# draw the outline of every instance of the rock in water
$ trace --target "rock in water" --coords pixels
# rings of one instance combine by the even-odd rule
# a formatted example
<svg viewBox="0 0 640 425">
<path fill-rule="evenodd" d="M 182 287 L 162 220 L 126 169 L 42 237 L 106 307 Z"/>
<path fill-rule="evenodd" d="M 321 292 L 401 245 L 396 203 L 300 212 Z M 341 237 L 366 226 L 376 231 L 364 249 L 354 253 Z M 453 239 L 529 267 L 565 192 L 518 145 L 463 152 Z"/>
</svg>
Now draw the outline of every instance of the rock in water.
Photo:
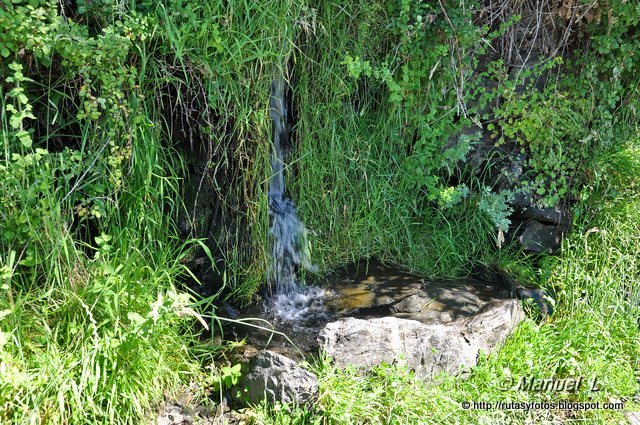
<svg viewBox="0 0 640 425">
<path fill-rule="evenodd" d="M 280 354 L 267 350 L 263 350 L 252 359 L 248 366 L 249 371 L 241 380 L 238 387 L 246 401 L 253 403 L 258 403 L 265 398 L 271 402 L 279 401 L 285 403 L 294 403 L 298 405 L 313 403 L 318 395 L 318 380 L 314 374 L 298 366 L 296 362 Z"/>
<path fill-rule="evenodd" d="M 526 316 L 518 300 L 509 299 L 490 302 L 472 317 L 446 323 L 426 324 L 417 321 L 392 317 L 369 319 L 344 318 L 326 325 L 319 335 L 319 343 L 339 368 L 351 365 L 363 368 L 370 368 L 382 363 L 395 364 L 402 364 L 415 371 L 415 375 L 426 380 L 443 371 L 455 374 L 476 365 L 479 352 L 491 353 L 506 338 Z"/>
</svg>

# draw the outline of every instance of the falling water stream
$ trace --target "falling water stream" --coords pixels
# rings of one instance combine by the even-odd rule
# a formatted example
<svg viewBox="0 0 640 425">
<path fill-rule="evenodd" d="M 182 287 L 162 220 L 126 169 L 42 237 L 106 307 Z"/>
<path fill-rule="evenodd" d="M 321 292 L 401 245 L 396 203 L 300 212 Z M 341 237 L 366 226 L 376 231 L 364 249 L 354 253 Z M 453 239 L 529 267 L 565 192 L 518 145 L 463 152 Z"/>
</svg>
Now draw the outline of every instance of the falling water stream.
<svg viewBox="0 0 640 425">
<path fill-rule="evenodd" d="M 269 182 L 269 214 L 271 222 L 270 235 L 272 250 L 268 278 L 270 293 L 265 303 L 251 305 L 237 316 L 238 321 L 229 325 L 228 330 L 239 339 L 247 339 L 251 347 L 269 348 L 293 358 L 318 352 L 317 337 L 321 329 L 330 321 L 345 317 L 367 318 L 391 316 L 428 323 L 445 323 L 471 316 L 495 299 L 510 298 L 510 292 L 482 279 L 469 278 L 460 280 L 427 281 L 406 271 L 379 263 L 374 259 L 357 262 L 335 273 L 316 279 L 317 286 L 304 285 L 299 275 L 300 270 L 318 271 L 310 260 L 308 230 L 298 216 L 294 202 L 286 193 L 285 178 L 285 148 L 288 144 L 287 109 L 284 72 L 280 68 L 272 81 L 270 97 L 270 114 L 273 130 L 271 162 L 272 172 Z"/>
<path fill-rule="evenodd" d="M 344 317 L 366 318 L 391 316 L 428 323 L 445 323 L 471 316 L 492 300 L 510 297 L 509 292 L 485 281 L 471 278 L 455 281 L 427 281 L 406 271 L 379 263 L 374 259 L 358 262 L 334 273 L 316 279 L 317 286 L 305 285 L 299 276 L 301 269 L 317 271 L 310 260 L 308 231 L 298 216 L 294 202 L 286 193 L 284 148 L 288 143 L 287 111 L 284 76 L 281 69 L 272 82 L 270 100 L 270 113 L 273 129 L 273 146 L 271 158 L 272 174 L 269 181 L 269 213 L 271 222 L 270 235 L 272 245 L 271 262 L 268 275 L 270 294 L 265 302 L 251 305 L 238 316 L 238 321 L 229 325 L 228 331 L 238 339 L 247 339 L 250 347 L 268 348 L 299 360 L 305 355 L 318 353 L 317 336 L 328 322 Z"/>
<path fill-rule="evenodd" d="M 271 162 L 272 173 L 269 182 L 269 209 L 271 221 L 270 233 L 272 244 L 271 262 L 268 279 L 273 298 L 271 307 L 276 318 L 282 320 L 299 320 L 305 317 L 312 306 L 321 300 L 323 292 L 319 287 L 302 286 L 297 273 L 302 267 L 312 272 L 317 271 L 310 260 L 308 232 L 303 222 L 299 219 L 293 200 L 286 195 L 284 149 L 288 142 L 289 132 L 287 116 L 288 112 L 285 97 L 285 81 L 283 70 L 279 68 L 271 85 L 270 102 L 270 115 L 273 130 Z"/>
</svg>

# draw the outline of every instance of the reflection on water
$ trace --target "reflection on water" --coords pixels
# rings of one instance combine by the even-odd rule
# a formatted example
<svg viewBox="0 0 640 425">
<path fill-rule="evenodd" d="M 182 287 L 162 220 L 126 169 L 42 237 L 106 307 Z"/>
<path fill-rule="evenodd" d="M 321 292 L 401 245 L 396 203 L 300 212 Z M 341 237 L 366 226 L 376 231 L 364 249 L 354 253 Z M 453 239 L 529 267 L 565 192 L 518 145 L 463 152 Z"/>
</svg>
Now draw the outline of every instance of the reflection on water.
<svg viewBox="0 0 640 425">
<path fill-rule="evenodd" d="M 289 294 L 291 299 L 266 305 L 255 305 L 246 310 L 240 317 L 266 319 L 271 323 L 270 328 L 287 335 L 304 355 L 317 353 L 317 335 L 327 322 L 346 316 L 365 318 L 392 316 L 416 320 L 426 323 L 443 323 L 471 316 L 492 300 L 509 298 L 509 292 L 499 285 L 470 278 L 462 280 L 428 281 L 402 270 L 384 265 L 372 260 L 343 268 L 316 282 L 316 286 L 301 288 L 294 294 Z M 303 356 L 282 336 L 240 325 L 232 325 L 227 330 L 238 338 L 246 338 L 249 343 L 259 348 L 266 348 L 299 359 Z"/>
</svg>

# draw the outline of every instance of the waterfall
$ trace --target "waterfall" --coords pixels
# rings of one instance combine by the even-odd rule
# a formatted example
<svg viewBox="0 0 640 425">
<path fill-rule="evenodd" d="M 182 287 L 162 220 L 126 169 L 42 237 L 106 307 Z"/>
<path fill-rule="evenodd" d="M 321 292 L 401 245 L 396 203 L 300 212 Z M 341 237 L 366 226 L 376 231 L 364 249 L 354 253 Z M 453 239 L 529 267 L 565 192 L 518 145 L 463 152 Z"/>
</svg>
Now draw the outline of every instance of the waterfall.
<svg viewBox="0 0 640 425">
<path fill-rule="evenodd" d="M 311 271 L 317 271 L 310 261 L 308 232 L 305 226 L 298 218 L 294 202 L 290 197 L 286 196 L 285 177 L 284 147 L 288 144 L 289 132 L 287 117 L 287 107 L 285 97 L 285 81 L 282 69 L 279 69 L 271 85 L 270 102 L 270 116 L 272 123 L 272 137 L 273 145 L 271 157 L 272 174 L 269 180 L 269 212 L 271 223 L 272 255 L 268 278 L 271 291 L 278 298 L 287 298 L 299 293 L 297 273 L 302 266 Z"/>
</svg>

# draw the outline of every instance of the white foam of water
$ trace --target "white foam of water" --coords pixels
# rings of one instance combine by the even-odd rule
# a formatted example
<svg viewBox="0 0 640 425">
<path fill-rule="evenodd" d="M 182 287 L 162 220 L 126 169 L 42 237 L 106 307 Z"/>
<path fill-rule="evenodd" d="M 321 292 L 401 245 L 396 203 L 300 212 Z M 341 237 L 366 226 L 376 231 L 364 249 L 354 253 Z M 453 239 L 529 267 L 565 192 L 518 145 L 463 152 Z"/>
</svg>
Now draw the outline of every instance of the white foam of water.
<svg viewBox="0 0 640 425">
<path fill-rule="evenodd" d="M 316 286 L 307 286 L 305 287 L 300 287 L 295 290 L 288 293 L 279 293 L 273 299 L 271 307 L 272 313 L 277 319 L 286 322 L 297 322 L 301 324 L 321 320 L 327 317 L 324 306 L 323 300 L 326 294 L 325 290 Z"/>
</svg>

